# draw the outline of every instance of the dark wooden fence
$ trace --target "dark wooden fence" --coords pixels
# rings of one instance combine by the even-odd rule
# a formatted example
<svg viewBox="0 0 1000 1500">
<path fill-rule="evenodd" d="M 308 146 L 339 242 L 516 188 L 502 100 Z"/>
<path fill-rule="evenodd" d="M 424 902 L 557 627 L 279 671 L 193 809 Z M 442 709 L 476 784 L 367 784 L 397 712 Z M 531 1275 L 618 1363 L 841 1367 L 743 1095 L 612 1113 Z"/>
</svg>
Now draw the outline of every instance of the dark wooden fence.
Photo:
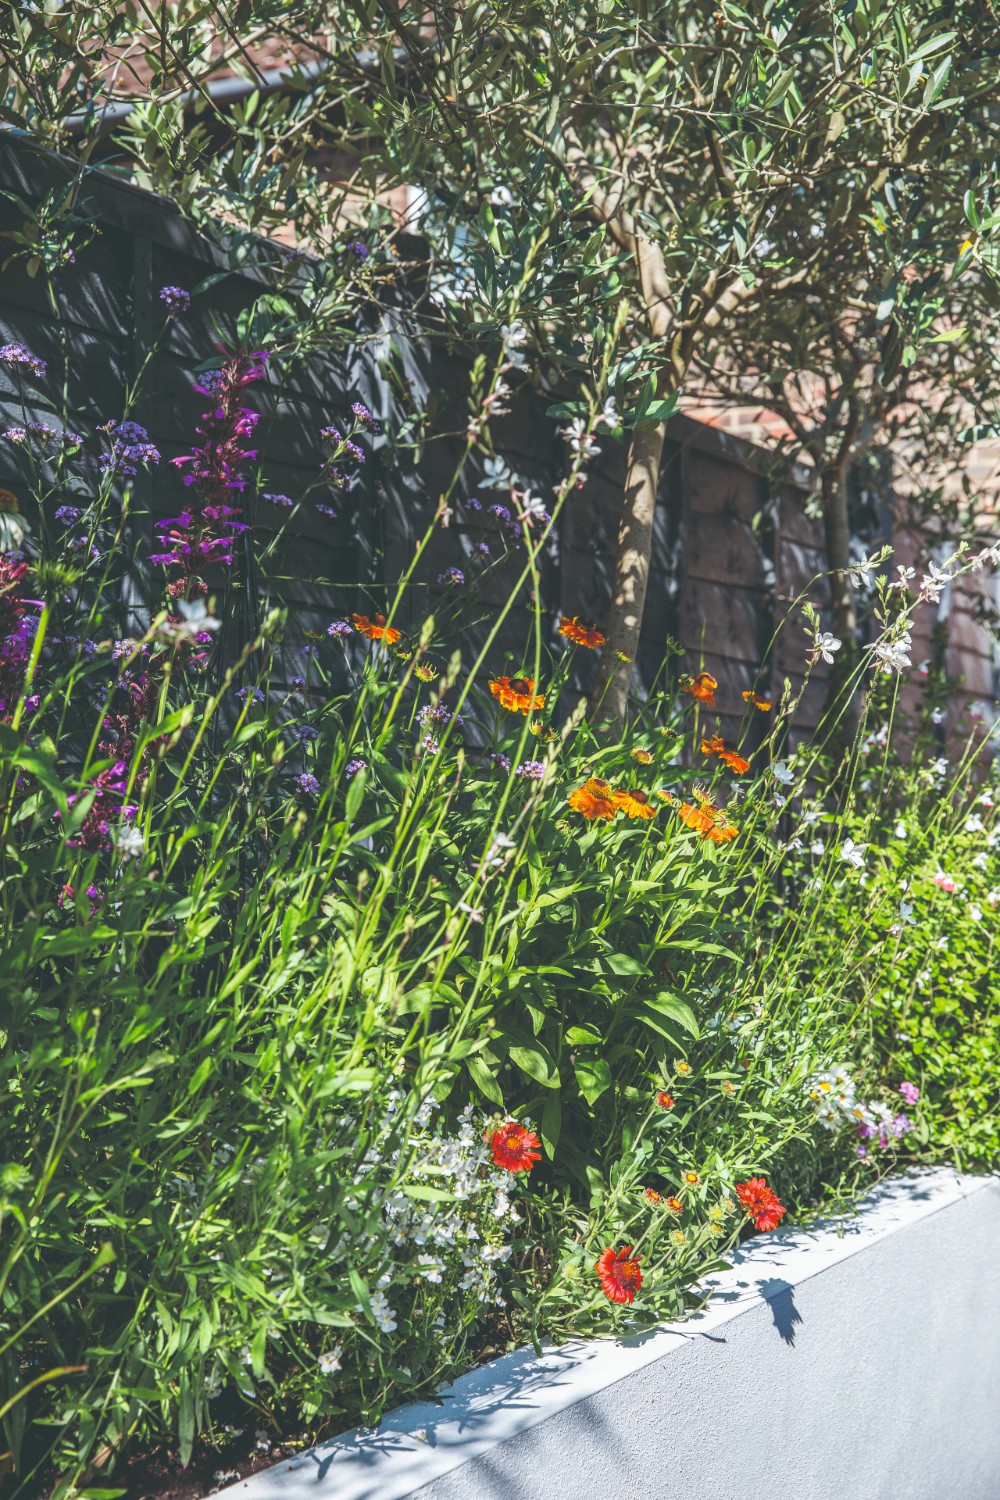
<svg viewBox="0 0 1000 1500">
<path fill-rule="evenodd" d="M 279 675 L 302 673 L 303 648 L 311 646 L 336 676 L 342 660 L 325 627 L 348 610 L 377 607 L 414 554 L 461 453 L 468 369 L 466 358 L 413 329 L 404 303 L 372 316 L 346 351 L 275 369 L 251 393 L 263 416 L 258 432 L 264 489 L 298 497 L 316 480 L 324 454 L 318 431 L 343 419 L 353 401 L 364 400 L 386 427 L 350 496 L 317 495 L 339 510 L 334 522 L 307 505 L 278 538 L 279 511 L 256 501 L 252 513 L 254 545 L 230 579 L 231 652 L 252 629 L 263 600 L 281 601 L 291 612 Z M 204 239 L 165 201 L 94 171 L 82 183 L 75 211 L 92 220 L 99 233 L 50 284 L 16 260 L 0 275 L 0 338 L 24 343 L 50 365 L 42 391 L 65 391 L 74 428 L 89 436 L 80 472 L 96 485 L 101 447 L 97 425 L 123 414 L 125 394 L 164 324 L 157 291 L 167 283 L 192 288 L 213 273 L 220 278 L 168 331 L 146 373 L 135 417 L 146 426 L 165 463 L 137 481 L 138 511 L 122 582 L 122 633 L 135 633 L 155 592 L 146 563 L 156 519 L 180 510 L 185 491 L 169 459 L 188 450 L 204 399 L 191 391 L 193 368 L 211 357 L 218 327 L 230 330 L 267 284 L 262 264 L 284 251 L 269 245 L 234 269 L 225 248 Z M 681 641 L 685 654 L 672 671 L 709 669 L 720 681 L 719 703 L 729 730 L 743 713 L 744 689 L 779 690 L 781 677 L 800 678 L 805 651 L 801 633 L 785 629 L 758 680 L 772 635 L 790 600 L 824 567 L 820 531 L 804 514 L 802 474 L 773 481 L 763 451 L 717 430 L 678 416 L 670 425 L 648 601 L 636 669 L 637 688 L 646 692 L 661 672 L 666 641 Z M 624 473 L 625 449 L 607 438 L 584 486 L 569 498 L 543 569 L 540 592 L 554 641 L 559 613 L 605 616 Z M 565 451 L 543 397 L 525 388 L 495 428 L 496 443 L 513 474 L 546 497 L 565 471 Z M 414 618 L 446 601 L 436 578 L 450 565 L 476 576 L 475 548 L 495 535 L 495 523 L 457 507 L 454 523 L 436 534 L 417 571 L 408 604 Z M 13 138 L 0 139 L 0 228 L 18 230 L 26 216 L 11 194 L 34 205 L 63 183 L 73 166 Z M 498 567 L 462 600 L 449 632 L 469 661 L 518 575 L 517 558 Z M 491 671 L 520 667 L 530 632 L 528 598 L 520 597 L 489 654 Z M 436 429 L 416 460 L 391 440 L 411 410 L 432 403 Z M 31 506 L 13 445 L 0 442 L 0 485 L 15 493 L 30 522 Z M 23 420 L 12 382 L 2 371 L 1 428 Z M 460 491 L 490 504 L 508 497 L 481 489 L 482 468 L 473 460 Z M 800 729 L 816 723 L 823 689 L 817 678 L 804 705 Z M 585 690 L 588 663 L 581 660 L 573 688 Z"/>
</svg>

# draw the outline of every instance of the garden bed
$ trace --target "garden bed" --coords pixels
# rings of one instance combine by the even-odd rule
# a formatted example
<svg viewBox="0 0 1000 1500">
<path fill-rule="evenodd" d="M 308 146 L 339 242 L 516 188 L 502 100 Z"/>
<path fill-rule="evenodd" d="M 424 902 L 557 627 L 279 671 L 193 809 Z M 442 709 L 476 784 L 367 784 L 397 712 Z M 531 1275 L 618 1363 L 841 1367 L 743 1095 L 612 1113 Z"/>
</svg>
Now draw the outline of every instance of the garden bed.
<svg viewBox="0 0 1000 1500">
<path fill-rule="evenodd" d="M 709 1302 L 688 1320 L 629 1337 L 572 1343 L 546 1352 L 517 1351 L 457 1379 L 436 1403 L 411 1404 L 392 1413 L 375 1429 L 355 1429 L 225 1490 L 244 1500 L 402 1500 L 419 1492 L 422 1500 L 527 1500 L 569 1493 L 580 1500 L 652 1493 L 718 1500 L 766 1492 L 775 1497 L 865 1496 L 865 1500 L 995 1495 L 1000 1484 L 1000 1450 L 992 1395 L 1000 1378 L 1000 1274 L 994 1248 L 1000 1228 L 1000 1181 L 937 1169 L 887 1181 L 866 1199 L 857 1217 L 753 1238 L 731 1254 L 729 1268 L 704 1282 Z"/>
</svg>

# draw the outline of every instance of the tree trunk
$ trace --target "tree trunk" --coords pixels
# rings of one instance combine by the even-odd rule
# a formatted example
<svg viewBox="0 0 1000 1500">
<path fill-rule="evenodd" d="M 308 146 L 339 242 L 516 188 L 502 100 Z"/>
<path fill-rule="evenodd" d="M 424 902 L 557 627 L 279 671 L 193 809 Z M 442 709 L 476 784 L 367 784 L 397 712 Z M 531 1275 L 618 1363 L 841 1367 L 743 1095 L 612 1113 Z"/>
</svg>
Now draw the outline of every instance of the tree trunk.
<svg viewBox="0 0 1000 1500">
<path fill-rule="evenodd" d="M 623 723 L 625 716 L 633 663 L 637 654 L 648 583 L 656 503 L 666 431 L 666 421 L 634 432 L 631 440 L 617 548 L 612 602 L 608 617 L 607 642 L 602 651 L 591 706 L 592 718 Z"/>
<path fill-rule="evenodd" d="M 832 619 L 832 632 L 842 643 L 830 672 L 827 697 L 828 710 L 839 704 L 844 716 L 843 729 L 850 731 L 857 717 L 854 695 L 844 700 L 844 689 L 855 668 L 857 659 L 857 620 L 849 574 L 851 537 L 848 502 L 847 463 L 823 470 L 821 485 L 827 564 L 830 580 Z"/>
</svg>

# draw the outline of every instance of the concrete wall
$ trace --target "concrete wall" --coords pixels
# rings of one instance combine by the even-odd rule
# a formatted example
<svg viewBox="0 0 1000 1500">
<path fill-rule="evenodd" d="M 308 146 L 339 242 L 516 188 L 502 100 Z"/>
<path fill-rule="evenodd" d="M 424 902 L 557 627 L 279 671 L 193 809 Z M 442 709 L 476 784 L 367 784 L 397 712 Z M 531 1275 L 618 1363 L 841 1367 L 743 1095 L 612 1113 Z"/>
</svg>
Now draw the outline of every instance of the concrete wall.
<svg viewBox="0 0 1000 1500">
<path fill-rule="evenodd" d="M 996 1500 L 1000 1493 L 1000 1256 L 1000 1182 L 942 1170 L 895 1180 L 875 1192 L 856 1219 L 812 1231 L 780 1231 L 748 1241 L 709 1285 L 714 1295 L 701 1315 L 638 1337 L 571 1345 L 541 1358 L 515 1352 L 456 1381 L 440 1405 L 416 1404 L 390 1415 L 379 1429 L 345 1435 L 226 1490 L 233 1500 L 489 1500 L 751 1500 Z"/>
</svg>

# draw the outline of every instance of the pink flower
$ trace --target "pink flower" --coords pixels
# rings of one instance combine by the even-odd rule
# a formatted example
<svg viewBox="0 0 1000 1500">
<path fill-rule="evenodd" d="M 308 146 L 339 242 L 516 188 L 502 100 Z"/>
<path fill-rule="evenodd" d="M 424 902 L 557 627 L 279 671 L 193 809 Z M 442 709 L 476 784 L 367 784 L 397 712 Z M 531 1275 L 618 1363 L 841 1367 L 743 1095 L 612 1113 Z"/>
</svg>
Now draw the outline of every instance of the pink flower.
<svg viewBox="0 0 1000 1500">
<path fill-rule="evenodd" d="M 916 1103 L 919 1097 L 920 1090 L 917 1086 L 909 1082 L 905 1081 L 899 1085 L 898 1091 L 903 1097 L 906 1103 L 911 1105 Z"/>
<path fill-rule="evenodd" d="M 934 884 L 947 893 L 951 894 L 955 892 L 957 888 L 957 883 L 953 877 L 939 869 L 934 878 Z"/>
</svg>

